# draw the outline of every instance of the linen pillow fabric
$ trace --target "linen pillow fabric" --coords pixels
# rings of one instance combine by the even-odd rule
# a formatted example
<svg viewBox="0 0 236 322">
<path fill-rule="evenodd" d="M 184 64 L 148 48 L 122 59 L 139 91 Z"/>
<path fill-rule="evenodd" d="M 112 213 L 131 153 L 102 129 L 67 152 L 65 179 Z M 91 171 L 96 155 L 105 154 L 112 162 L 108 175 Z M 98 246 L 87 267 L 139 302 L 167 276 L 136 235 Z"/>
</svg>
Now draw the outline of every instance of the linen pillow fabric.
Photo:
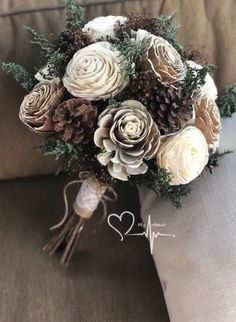
<svg viewBox="0 0 236 322">
<path fill-rule="evenodd" d="M 236 194 L 236 153 L 231 153 L 219 159 L 220 166 L 214 169 L 214 176 L 207 172 L 193 183 L 191 194 L 183 199 L 182 209 L 178 210 L 168 202 L 161 200 L 151 191 L 145 188 L 139 188 L 142 220 L 146 223 L 149 214 L 153 223 L 166 225 L 162 228 L 157 228 L 158 232 L 171 234 L 175 234 L 175 238 L 160 237 L 156 239 L 153 254 L 157 270 L 160 277 L 171 322 L 236 322 L 236 316 Z M 236 149 L 236 122 L 235 118 L 223 120 L 223 127 L 220 151 Z"/>
</svg>

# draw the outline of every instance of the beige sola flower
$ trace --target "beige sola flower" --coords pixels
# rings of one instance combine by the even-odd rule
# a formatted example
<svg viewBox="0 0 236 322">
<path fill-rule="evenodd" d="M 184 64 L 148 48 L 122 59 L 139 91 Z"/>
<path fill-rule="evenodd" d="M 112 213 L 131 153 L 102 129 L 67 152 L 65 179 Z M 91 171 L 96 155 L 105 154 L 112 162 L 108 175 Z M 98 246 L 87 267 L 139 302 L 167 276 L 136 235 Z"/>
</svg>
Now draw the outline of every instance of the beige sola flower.
<svg viewBox="0 0 236 322">
<path fill-rule="evenodd" d="M 215 152 L 219 145 L 219 141 L 221 128 L 221 122 L 219 110 L 215 102 L 215 101 L 205 98 L 204 99 L 196 101 L 194 105 L 195 105 L 195 115 L 196 113 L 195 122 L 195 126 L 201 130 L 205 137 L 210 149 L 212 149 L 214 153 Z"/>
<path fill-rule="evenodd" d="M 53 123 L 51 119 L 51 115 L 54 110 L 61 102 L 63 98 L 65 90 L 62 86 L 62 84 L 58 83 L 58 79 L 54 79 L 52 80 L 45 80 L 38 83 L 28 95 L 26 95 L 20 107 L 19 116 L 22 122 L 35 132 L 43 133 L 52 131 L 54 127 Z"/>
<path fill-rule="evenodd" d="M 147 170 L 147 166 L 143 161 L 153 158 L 157 151 L 160 140 L 160 133 L 156 125 L 153 121 L 151 116 L 147 110 L 140 102 L 132 100 L 122 102 L 120 106 L 110 106 L 100 115 L 98 124 L 99 128 L 95 132 L 94 139 L 95 143 L 102 151 L 97 157 L 99 162 L 104 166 L 108 166 L 108 170 L 111 176 L 123 181 L 127 181 L 129 175 L 133 175 L 144 174 Z"/>
<path fill-rule="evenodd" d="M 82 98 L 90 101 L 95 100 L 106 99 L 115 95 L 124 89 L 128 83 L 129 77 L 125 71 L 121 66 L 121 62 L 122 58 L 119 51 L 113 48 L 111 44 L 107 42 L 99 42 L 88 46 L 76 52 L 72 59 L 68 64 L 66 70 L 63 80 L 64 85 L 73 96 Z"/>
<path fill-rule="evenodd" d="M 204 136 L 200 130 L 193 126 L 189 126 L 182 131 L 178 134 L 174 136 L 169 137 L 160 147 L 157 154 L 157 162 L 161 167 L 166 169 L 169 172 L 171 179 L 170 185 L 174 185 L 187 184 L 199 176 L 208 162 L 209 156 L 208 149 L 208 145 Z"/>
<path fill-rule="evenodd" d="M 144 30 L 140 29 L 137 31 L 136 40 L 138 42 L 148 42 L 148 48 L 146 53 L 140 62 L 139 67 L 144 71 L 148 70 L 152 70 L 163 84 L 167 86 L 175 85 L 178 82 L 184 79 L 185 75 L 185 67 L 182 61 L 180 56 L 173 46 L 169 42 L 162 38 L 154 35 Z"/>
</svg>

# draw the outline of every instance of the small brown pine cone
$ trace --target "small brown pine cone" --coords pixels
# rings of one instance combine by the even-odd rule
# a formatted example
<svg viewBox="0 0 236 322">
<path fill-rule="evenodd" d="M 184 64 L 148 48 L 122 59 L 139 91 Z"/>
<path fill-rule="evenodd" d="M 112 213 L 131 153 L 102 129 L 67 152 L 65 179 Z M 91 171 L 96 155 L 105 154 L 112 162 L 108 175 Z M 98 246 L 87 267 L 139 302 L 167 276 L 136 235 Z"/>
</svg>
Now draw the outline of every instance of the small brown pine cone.
<svg viewBox="0 0 236 322">
<path fill-rule="evenodd" d="M 96 120 L 97 114 L 97 108 L 91 104 L 92 103 L 79 98 L 77 99 L 70 99 L 60 104 L 55 111 L 53 118 L 54 125 L 54 129 L 59 135 L 61 139 L 65 141 L 69 141 L 76 144 L 80 143 L 85 144 L 92 140 L 95 127 Z"/>
<path fill-rule="evenodd" d="M 187 124 L 193 124 L 194 110 L 193 103 L 192 99 L 190 95 L 185 95 L 181 89 L 170 88 L 166 88 L 156 93 L 149 106 L 150 112 L 162 135 L 174 133 L 180 130 Z"/>
</svg>

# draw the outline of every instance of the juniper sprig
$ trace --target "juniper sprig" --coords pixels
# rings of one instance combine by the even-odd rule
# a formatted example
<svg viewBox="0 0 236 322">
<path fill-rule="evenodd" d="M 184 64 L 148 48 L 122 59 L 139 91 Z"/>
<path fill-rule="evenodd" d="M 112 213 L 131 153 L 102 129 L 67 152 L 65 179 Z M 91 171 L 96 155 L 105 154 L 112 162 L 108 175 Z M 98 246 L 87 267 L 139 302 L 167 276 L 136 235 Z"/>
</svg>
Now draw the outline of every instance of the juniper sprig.
<svg viewBox="0 0 236 322">
<path fill-rule="evenodd" d="M 184 80 L 181 84 L 183 91 L 187 94 L 191 94 L 197 90 L 202 86 L 205 84 L 206 80 L 205 80 L 207 73 L 212 73 L 216 68 L 215 66 L 211 64 L 207 64 L 203 65 L 201 69 L 196 68 L 192 67 L 187 64 L 186 65 L 186 75 Z"/>
<path fill-rule="evenodd" d="M 218 99 L 217 100 L 217 104 L 219 108 L 221 116 L 221 117 L 225 118 L 233 116 L 231 115 L 236 112 L 236 83 L 232 85 L 230 85 L 225 87 L 219 95 Z"/>
<path fill-rule="evenodd" d="M 37 81 L 32 77 L 30 75 L 28 71 L 18 64 L 9 62 L 11 63 L 2 63 L 2 68 L 7 74 L 11 74 L 14 78 L 22 87 L 28 91 L 28 92 L 32 90 L 32 89 L 35 85 Z"/>
<path fill-rule="evenodd" d="M 187 195 L 190 191 L 189 185 L 184 185 L 176 186 L 170 185 L 170 176 L 166 169 L 161 168 L 152 161 L 149 161 L 148 164 L 149 168 L 146 174 L 134 176 L 130 177 L 130 181 L 137 185 L 144 186 L 154 191 L 158 195 L 163 198 L 172 202 L 177 208 L 181 208 L 181 201 L 182 197 Z"/>
</svg>

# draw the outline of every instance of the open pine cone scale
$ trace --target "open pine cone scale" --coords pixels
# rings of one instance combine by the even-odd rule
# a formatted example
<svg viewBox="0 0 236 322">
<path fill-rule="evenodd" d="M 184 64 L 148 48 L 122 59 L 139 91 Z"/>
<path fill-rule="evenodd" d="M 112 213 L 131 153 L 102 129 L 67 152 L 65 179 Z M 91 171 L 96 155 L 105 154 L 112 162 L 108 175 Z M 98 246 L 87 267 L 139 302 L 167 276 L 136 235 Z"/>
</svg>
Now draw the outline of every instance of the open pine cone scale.
<svg viewBox="0 0 236 322">
<path fill-rule="evenodd" d="M 85 101 L 81 99 L 69 99 L 58 106 L 58 107 L 55 111 L 53 118 L 55 131 L 56 131 L 62 140 L 67 141 L 71 141 L 76 144 L 82 143 L 85 144 L 92 140 L 95 124 L 97 113 L 97 108 L 90 103 L 89 101 Z"/>
</svg>

